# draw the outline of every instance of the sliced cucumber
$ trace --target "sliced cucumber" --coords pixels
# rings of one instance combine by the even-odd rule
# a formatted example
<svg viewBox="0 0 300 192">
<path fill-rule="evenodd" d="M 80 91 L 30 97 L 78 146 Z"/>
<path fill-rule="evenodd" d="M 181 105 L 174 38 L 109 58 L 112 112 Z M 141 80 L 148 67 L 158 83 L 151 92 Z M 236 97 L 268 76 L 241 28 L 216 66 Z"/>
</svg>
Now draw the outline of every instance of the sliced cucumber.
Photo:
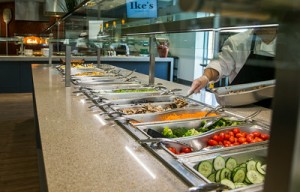
<svg viewBox="0 0 300 192">
<path fill-rule="evenodd" d="M 227 159 L 226 162 L 225 167 L 231 170 L 232 171 L 236 166 L 237 168 L 237 161 L 233 158 L 231 157 Z"/>
<path fill-rule="evenodd" d="M 256 168 L 259 173 L 265 175 L 266 174 L 265 170 L 262 169 L 262 166 L 260 161 L 259 160 L 256 164 Z"/>
<path fill-rule="evenodd" d="M 265 164 L 261 166 L 261 169 L 266 172 L 267 166 L 266 164 Z"/>
<path fill-rule="evenodd" d="M 231 189 L 235 189 L 235 184 L 231 181 L 227 179 L 223 179 L 223 181 L 222 179 L 220 183 L 227 186 Z"/>
<path fill-rule="evenodd" d="M 216 173 L 213 173 L 211 174 L 207 177 L 209 181 L 214 182 L 216 182 Z"/>
<path fill-rule="evenodd" d="M 262 183 L 264 180 L 264 176 L 259 173 L 258 171 L 251 170 L 247 172 L 246 176 L 249 181 L 254 184 Z"/>
<path fill-rule="evenodd" d="M 222 180 L 226 178 L 229 179 L 231 178 L 231 171 L 227 168 L 223 168 L 222 170 L 221 168 L 220 179 L 221 180 Z"/>
<path fill-rule="evenodd" d="M 213 166 L 216 171 L 221 169 L 225 168 L 225 161 L 223 157 L 220 156 L 216 157 L 213 161 Z"/>
<path fill-rule="evenodd" d="M 244 182 L 247 184 L 252 184 L 247 177 L 247 175 Z"/>
<path fill-rule="evenodd" d="M 251 171 L 252 170 L 256 171 L 256 161 L 252 160 L 250 160 L 249 162 L 248 160 L 246 167 L 247 165 L 247 171 Z"/>
<path fill-rule="evenodd" d="M 216 173 L 216 174 L 215 178 L 216 182 L 220 182 L 221 181 L 220 176 L 221 170 L 218 170 Z"/>
<path fill-rule="evenodd" d="M 208 177 L 213 171 L 213 167 L 211 162 L 209 161 L 203 161 L 199 163 L 198 168 L 198 172 L 202 174 L 203 176 Z"/>
<path fill-rule="evenodd" d="M 234 183 L 235 187 L 235 188 L 239 188 L 249 186 L 247 184 L 243 183 Z"/>
<path fill-rule="evenodd" d="M 243 168 L 241 168 L 237 170 L 232 176 L 232 181 L 235 183 L 240 183 L 244 182 L 246 175 L 246 173 Z"/>
<path fill-rule="evenodd" d="M 238 166 L 240 167 L 245 167 L 246 168 L 247 167 L 246 163 L 243 163 Z"/>
</svg>

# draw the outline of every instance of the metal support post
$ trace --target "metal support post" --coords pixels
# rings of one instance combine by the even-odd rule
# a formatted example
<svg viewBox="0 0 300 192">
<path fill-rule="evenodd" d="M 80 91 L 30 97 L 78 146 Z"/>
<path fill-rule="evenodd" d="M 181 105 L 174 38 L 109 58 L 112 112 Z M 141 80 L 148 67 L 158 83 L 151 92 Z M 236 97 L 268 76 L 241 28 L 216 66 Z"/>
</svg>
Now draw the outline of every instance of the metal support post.
<svg viewBox="0 0 300 192">
<path fill-rule="evenodd" d="M 71 85 L 71 47 L 70 45 L 66 45 L 66 55 L 65 59 L 66 63 L 65 70 L 65 87 L 70 87 Z"/>
<path fill-rule="evenodd" d="M 101 48 L 98 47 L 97 50 L 97 68 L 100 68 L 101 62 Z"/>
<path fill-rule="evenodd" d="M 284 19 L 280 22 L 277 38 L 275 63 L 276 67 L 276 87 L 273 102 L 273 108 L 271 130 L 267 162 L 267 173 L 265 183 L 264 192 L 299 192 L 300 186 L 300 162 L 300 96 L 300 80 L 299 76 L 300 72 L 300 56 L 299 54 L 300 48 L 298 43 L 300 40 L 299 32 L 300 34 L 300 10 L 296 11 L 292 11 L 289 9 L 285 13 Z"/>
<path fill-rule="evenodd" d="M 50 66 L 52 63 L 53 49 L 53 43 L 49 42 L 49 62 Z"/>
<path fill-rule="evenodd" d="M 154 35 L 151 35 L 149 39 L 149 54 L 150 58 L 149 73 L 149 83 L 150 85 L 154 85 L 155 77 L 155 51 L 156 40 Z"/>
</svg>

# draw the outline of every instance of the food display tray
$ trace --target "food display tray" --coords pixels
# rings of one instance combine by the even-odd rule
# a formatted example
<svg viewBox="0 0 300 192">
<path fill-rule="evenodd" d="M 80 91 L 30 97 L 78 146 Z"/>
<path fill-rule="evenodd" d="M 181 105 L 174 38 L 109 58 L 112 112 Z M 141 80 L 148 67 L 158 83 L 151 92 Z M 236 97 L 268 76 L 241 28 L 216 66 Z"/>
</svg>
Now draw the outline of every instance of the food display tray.
<svg viewBox="0 0 300 192">
<path fill-rule="evenodd" d="M 164 102 L 144 103 L 133 104 L 117 105 L 112 105 L 111 108 L 115 111 L 121 112 L 122 113 L 126 115 L 129 115 L 126 111 L 132 112 L 132 114 L 142 114 L 155 113 L 159 113 L 164 111 L 168 111 L 176 109 L 186 109 L 192 107 L 200 106 L 202 105 L 194 102 L 189 102 L 187 99 L 185 102 L 186 105 L 179 106 L 181 105 L 174 103 L 176 102 Z"/>
<path fill-rule="evenodd" d="M 250 159 L 260 161 L 264 164 L 266 163 L 267 153 L 267 148 L 268 147 L 264 146 L 260 148 L 251 148 L 247 150 L 237 150 L 225 151 L 212 154 L 208 155 L 202 155 L 195 156 L 182 160 L 183 165 L 207 183 L 213 183 L 210 181 L 204 176 L 197 171 L 197 167 L 201 161 L 203 161 L 207 160 L 211 162 L 217 157 L 220 156 L 226 159 L 230 157 L 233 157 L 239 163 L 247 162 Z M 254 191 L 263 191 L 263 183 L 261 184 L 252 184 L 245 187 L 229 190 L 227 191 L 243 191 L 247 192 Z"/>
<path fill-rule="evenodd" d="M 178 159 L 178 156 L 186 156 L 199 155 L 205 153 L 215 153 L 232 149 L 244 148 L 250 146 L 254 146 L 267 144 L 269 140 L 254 143 L 242 144 L 235 146 L 219 148 L 221 147 L 208 147 L 208 140 L 212 138 L 212 136 L 221 132 L 224 132 L 232 130 L 235 128 L 239 128 L 241 132 L 251 133 L 257 131 L 264 134 L 269 134 L 269 129 L 260 125 L 250 124 L 245 124 L 243 125 L 235 126 L 220 128 L 214 129 L 205 133 L 199 135 L 188 137 L 186 137 L 176 138 L 176 140 L 187 145 L 188 146 L 192 147 L 193 151 L 194 152 L 182 154 L 175 154 L 168 150 L 168 147 L 174 147 L 177 151 L 181 151 L 180 150 L 182 146 L 181 146 L 176 143 L 171 142 L 169 143 L 162 144 L 162 147 L 166 150 L 172 155 L 177 157 Z"/>
<path fill-rule="evenodd" d="M 98 90 L 110 90 L 129 88 L 140 88 L 145 87 L 144 85 L 137 83 L 133 83 L 119 84 L 115 84 L 111 83 L 113 84 L 98 85 L 90 86 L 80 87 L 81 89 Z"/>
<path fill-rule="evenodd" d="M 270 81 L 265 81 L 253 83 L 236 85 L 224 87 L 221 87 L 212 89 L 212 91 L 215 95 L 217 102 L 222 106 L 230 107 L 246 105 L 255 103 L 264 99 L 271 98 L 274 96 L 275 82 L 275 80 L 268 80 Z"/>
<path fill-rule="evenodd" d="M 207 112 L 212 110 L 213 109 L 205 106 L 199 106 L 197 107 L 193 107 L 185 109 L 176 109 L 168 111 L 152 114 L 143 114 L 125 115 L 121 116 L 126 119 L 130 119 L 134 120 L 130 122 L 134 124 L 134 125 L 143 124 L 156 123 L 160 122 L 177 121 L 181 121 L 184 119 L 172 120 L 165 120 L 164 116 L 165 117 L 170 115 L 174 115 L 178 116 L 181 115 L 194 114 L 200 112 L 202 112 L 207 113 Z M 204 117 L 205 116 L 201 117 L 197 117 L 185 118 L 186 119 L 200 119 Z M 217 114 L 220 115 L 220 113 Z"/>
</svg>

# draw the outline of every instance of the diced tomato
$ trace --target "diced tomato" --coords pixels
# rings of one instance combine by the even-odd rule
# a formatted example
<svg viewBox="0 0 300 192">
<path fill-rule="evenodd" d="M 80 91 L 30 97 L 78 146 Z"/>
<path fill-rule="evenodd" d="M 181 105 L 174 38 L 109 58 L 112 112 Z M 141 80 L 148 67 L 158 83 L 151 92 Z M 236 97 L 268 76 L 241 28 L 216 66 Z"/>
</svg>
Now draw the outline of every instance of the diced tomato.
<svg viewBox="0 0 300 192">
<path fill-rule="evenodd" d="M 243 136 L 242 133 L 239 133 L 235 134 L 235 137 L 239 138 Z"/>
<path fill-rule="evenodd" d="M 248 144 L 247 140 L 246 142 L 245 142 L 241 144 Z"/>
<path fill-rule="evenodd" d="M 231 131 L 230 131 L 227 133 L 231 136 L 234 136 L 234 133 Z"/>
</svg>

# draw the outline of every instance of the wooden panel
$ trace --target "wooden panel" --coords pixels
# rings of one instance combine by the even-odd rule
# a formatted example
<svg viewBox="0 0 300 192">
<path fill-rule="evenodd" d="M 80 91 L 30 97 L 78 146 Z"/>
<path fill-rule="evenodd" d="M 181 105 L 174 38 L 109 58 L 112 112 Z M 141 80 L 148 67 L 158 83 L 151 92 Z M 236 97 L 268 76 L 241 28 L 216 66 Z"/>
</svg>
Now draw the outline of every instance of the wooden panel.
<svg viewBox="0 0 300 192">
<path fill-rule="evenodd" d="M 11 192 L 32 192 L 39 191 L 39 177 L 35 139 L 34 118 L 32 96 L 31 94 L 0 94 L 0 146 L 0 191 Z"/>
</svg>

